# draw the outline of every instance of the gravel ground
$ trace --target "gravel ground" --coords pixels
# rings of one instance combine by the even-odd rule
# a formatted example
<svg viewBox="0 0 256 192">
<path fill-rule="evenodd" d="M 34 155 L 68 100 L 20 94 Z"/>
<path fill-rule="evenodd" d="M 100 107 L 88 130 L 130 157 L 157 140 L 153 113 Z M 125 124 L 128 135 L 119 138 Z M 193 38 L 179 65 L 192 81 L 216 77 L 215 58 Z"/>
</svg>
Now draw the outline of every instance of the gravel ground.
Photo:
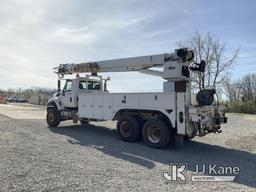
<svg viewBox="0 0 256 192">
<path fill-rule="evenodd" d="M 142 142 L 132 143 L 126 143 L 120 140 L 114 128 L 115 122 L 94 123 L 86 127 L 73 125 L 69 122 L 62 123 L 60 128 L 48 128 L 44 119 L 14 119 L 0 114 L 0 166 L 1 170 L 0 175 L 0 191 L 98 191 L 217 191 L 256 191 L 256 116 L 243 115 L 237 114 L 228 114 L 229 119 L 229 123 L 223 126 L 223 133 L 219 134 L 213 134 L 187 142 L 183 149 L 177 149 L 171 148 L 164 150 L 159 150 L 146 147 Z M 165 182 L 162 177 L 162 171 L 169 171 L 169 164 L 177 162 L 188 162 L 188 174 L 191 174 L 196 163 L 215 164 L 221 165 L 236 166 L 240 167 L 240 173 L 234 182 L 194 182 L 190 181 L 182 182 Z"/>
</svg>

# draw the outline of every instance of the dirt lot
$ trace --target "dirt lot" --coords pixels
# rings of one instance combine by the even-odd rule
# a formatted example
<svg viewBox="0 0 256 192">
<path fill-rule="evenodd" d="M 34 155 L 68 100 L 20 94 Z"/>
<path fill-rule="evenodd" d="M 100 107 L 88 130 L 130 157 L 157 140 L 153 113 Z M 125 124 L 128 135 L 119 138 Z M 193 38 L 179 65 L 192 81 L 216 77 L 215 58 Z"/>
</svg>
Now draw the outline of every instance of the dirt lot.
<svg viewBox="0 0 256 192">
<path fill-rule="evenodd" d="M 166 150 L 158 150 L 146 147 L 142 142 L 132 143 L 126 143 L 120 140 L 115 130 L 115 122 L 94 123 L 86 127 L 74 125 L 70 122 L 62 123 L 60 128 L 48 128 L 44 119 L 45 113 L 45 107 L 32 106 L 26 105 L 0 105 L 0 150 L 0 191 L 184 191 L 256 191 L 256 116 L 236 114 L 228 114 L 228 124 L 223 126 L 223 134 L 213 134 L 187 142 L 183 149 L 170 148 Z M 236 166 L 240 167 L 240 173 L 234 182 L 194 182 L 190 181 L 182 182 L 165 182 L 162 177 L 162 173 L 169 170 L 169 163 L 188 162 L 188 174 L 192 173 L 195 164 L 216 164 L 222 166 Z"/>
</svg>

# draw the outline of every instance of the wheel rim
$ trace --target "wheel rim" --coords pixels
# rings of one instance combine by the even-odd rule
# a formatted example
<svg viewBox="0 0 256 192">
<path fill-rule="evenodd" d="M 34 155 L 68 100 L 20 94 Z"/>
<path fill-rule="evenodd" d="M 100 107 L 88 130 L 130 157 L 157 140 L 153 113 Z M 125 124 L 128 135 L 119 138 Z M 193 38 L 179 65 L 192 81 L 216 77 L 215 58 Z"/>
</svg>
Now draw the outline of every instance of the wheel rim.
<svg viewBox="0 0 256 192">
<path fill-rule="evenodd" d="M 52 113 L 48 113 L 47 118 L 48 118 L 48 122 L 53 123 L 54 119 L 54 114 Z"/>
<path fill-rule="evenodd" d="M 148 128 L 147 131 L 147 136 L 150 142 L 155 143 L 161 142 L 160 141 L 161 139 L 161 135 L 160 128 L 156 126 L 152 126 Z"/>
<path fill-rule="evenodd" d="M 125 137 L 129 137 L 131 133 L 130 123 L 127 121 L 123 121 L 120 125 L 120 131 L 121 135 Z"/>
</svg>

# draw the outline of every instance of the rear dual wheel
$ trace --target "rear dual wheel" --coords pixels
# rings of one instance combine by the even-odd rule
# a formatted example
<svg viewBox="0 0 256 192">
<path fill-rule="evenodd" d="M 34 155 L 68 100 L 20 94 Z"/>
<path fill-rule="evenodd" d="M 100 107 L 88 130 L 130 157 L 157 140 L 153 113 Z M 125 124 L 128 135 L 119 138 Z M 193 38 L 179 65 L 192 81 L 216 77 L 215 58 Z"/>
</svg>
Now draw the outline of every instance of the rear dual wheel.
<svg viewBox="0 0 256 192">
<path fill-rule="evenodd" d="M 122 140 L 129 142 L 134 142 L 139 140 L 141 136 L 141 129 L 140 124 L 136 118 L 132 116 L 128 115 L 125 115 L 119 119 L 117 123 L 117 129 L 120 136 Z"/>
<path fill-rule="evenodd" d="M 170 129 L 164 121 L 160 119 L 150 119 L 144 124 L 142 132 L 143 139 L 145 144 L 150 147 L 156 148 L 163 149 L 169 146 L 171 141 L 172 141 L 172 136 Z"/>
<path fill-rule="evenodd" d="M 134 142 L 140 140 L 142 134 L 142 136 L 145 144 L 149 146 L 150 147 L 162 149 L 168 147 L 172 141 L 173 144 L 174 138 L 174 134 L 172 134 L 170 129 L 167 125 L 165 121 L 160 119 L 151 119 L 149 120 L 145 123 L 141 123 L 139 119 L 133 116 L 129 115 L 125 115 L 119 119 L 117 125 L 117 129 L 120 136 L 122 140 L 129 142 Z"/>
</svg>

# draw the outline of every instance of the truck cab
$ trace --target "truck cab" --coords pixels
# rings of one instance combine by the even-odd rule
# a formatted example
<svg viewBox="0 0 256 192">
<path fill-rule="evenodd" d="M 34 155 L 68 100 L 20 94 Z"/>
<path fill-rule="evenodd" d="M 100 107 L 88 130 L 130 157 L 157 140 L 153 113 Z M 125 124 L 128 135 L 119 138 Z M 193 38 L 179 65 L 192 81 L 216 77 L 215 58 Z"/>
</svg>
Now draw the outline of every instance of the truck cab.
<svg viewBox="0 0 256 192">
<path fill-rule="evenodd" d="M 96 92 L 103 91 L 102 82 L 102 78 L 99 76 L 92 76 L 88 75 L 85 77 L 77 77 L 74 79 L 66 79 L 66 81 L 62 91 L 59 96 L 61 101 L 62 106 L 66 108 L 77 108 L 78 106 L 78 95 L 81 93 L 91 93 Z"/>
<path fill-rule="evenodd" d="M 61 80 L 59 80 L 58 87 L 59 91 L 58 92 L 54 94 L 52 98 L 48 100 L 47 108 L 49 109 L 53 109 L 59 113 L 67 113 L 67 111 L 72 111 L 72 113 L 74 113 L 78 111 L 79 94 L 84 93 L 97 93 L 106 91 L 106 86 L 103 86 L 103 81 L 105 81 L 105 85 L 107 80 L 103 80 L 101 76 L 86 75 L 85 77 L 76 76 L 76 78 L 72 79 L 62 79 L 62 81 L 65 81 L 62 89 L 60 89 L 61 85 L 60 85 Z M 70 118 L 68 118 L 61 118 L 61 120 L 66 120 Z M 61 117 L 65 114 L 60 114 Z"/>
</svg>

